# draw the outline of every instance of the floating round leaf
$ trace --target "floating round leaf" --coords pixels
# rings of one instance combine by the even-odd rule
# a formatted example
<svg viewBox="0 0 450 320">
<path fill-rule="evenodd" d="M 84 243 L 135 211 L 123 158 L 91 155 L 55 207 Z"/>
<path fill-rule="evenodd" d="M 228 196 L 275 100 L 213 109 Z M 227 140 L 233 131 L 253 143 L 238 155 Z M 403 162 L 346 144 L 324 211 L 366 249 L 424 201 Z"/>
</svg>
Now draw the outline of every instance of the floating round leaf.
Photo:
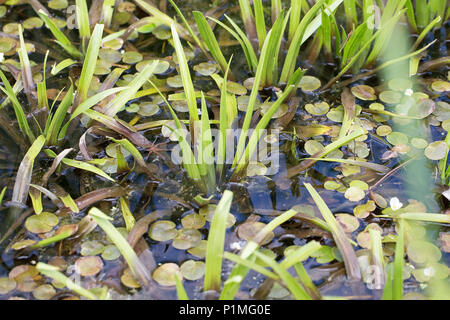
<svg viewBox="0 0 450 320">
<path fill-rule="evenodd" d="M 188 112 L 189 110 L 189 108 L 186 100 L 180 100 L 176 101 L 173 101 L 172 105 L 173 109 L 174 109 L 179 112 Z"/>
<path fill-rule="evenodd" d="M 106 42 L 103 42 L 101 46 L 104 48 L 114 49 L 115 50 L 119 50 L 123 45 L 123 39 L 119 38 L 115 38 L 117 39 L 113 39 Z"/>
<path fill-rule="evenodd" d="M 158 60 L 158 63 L 155 68 L 153 73 L 156 74 L 161 74 L 165 72 L 169 69 L 170 66 L 169 62 L 168 62 L 164 60 Z M 153 60 L 143 60 L 136 64 L 136 70 L 140 72 L 149 64 L 153 63 L 155 61 Z"/>
<path fill-rule="evenodd" d="M 187 252 L 199 258 L 205 258 L 206 254 L 207 242 L 207 240 L 201 240 L 199 244 L 198 245 L 187 250 Z"/>
<path fill-rule="evenodd" d="M 359 180 L 354 180 L 349 183 L 350 187 L 356 187 L 364 191 L 369 189 L 369 187 L 367 183 L 363 181 Z"/>
<path fill-rule="evenodd" d="M 404 78 L 393 78 L 395 79 L 391 79 L 388 83 L 388 85 L 391 90 L 404 92 L 405 90 L 413 88 L 412 87 L 412 81 L 408 79 Z"/>
<path fill-rule="evenodd" d="M 56 256 L 52 258 L 48 261 L 48 264 L 53 266 L 57 267 L 59 271 L 63 271 L 67 269 L 68 266 L 66 261 L 65 261 L 63 257 L 57 256 Z"/>
<path fill-rule="evenodd" d="M 424 149 L 428 144 L 428 143 L 425 139 L 419 138 L 412 138 L 411 141 L 411 145 L 416 148 L 419 149 Z"/>
<path fill-rule="evenodd" d="M 301 80 L 300 79 L 299 87 L 304 91 L 313 91 L 319 88 L 320 88 L 321 84 L 320 80 L 318 78 L 311 76 L 303 76 Z"/>
<path fill-rule="evenodd" d="M 322 115 L 326 114 L 329 110 L 329 104 L 325 102 L 319 102 L 321 103 L 310 104 L 306 104 L 305 107 L 306 111 L 314 115 Z"/>
<path fill-rule="evenodd" d="M 56 226 L 58 222 L 58 217 L 55 215 L 51 213 L 47 212 L 42 212 L 41 214 L 37 215 L 33 215 L 26 219 L 25 224 L 26 229 L 31 232 L 36 233 L 44 233 L 48 232 L 52 230 L 54 226 Z"/>
<path fill-rule="evenodd" d="M 139 105 L 137 103 L 133 103 L 131 104 L 127 107 L 125 109 L 127 112 L 134 113 L 138 111 L 139 111 Z"/>
<path fill-rule="evenodd" d="M 15 47 L 16 43 L 14 39 L 5 37 L 1 37 L 3 38 L 0 38 L 0 53 L 5 53 L 11 50 Z"/>
<path fill-rule="evenodd" d="M 367 85 L 358 85 L 351 88 L 351 91 L 354 96 L 361 100 L 373 100 L 377 99 L 377 97 L 373 88 Z"/>
<path fill-rule="evenodd" d="M 383 104 L 377 103 L 372 103 L 369 105 L 369 109 L 377 111 L 381 111 L 385 109 Z"/>
<path fill-rule="evenodd" d="M 5 6 L 0 6 L 0 17 L 2 17 L 6 14 L 7 10 L 7 7 Z"/>
<path fill-rule="evenodd" d="M 24 292 L 32 292 L 38 285 L 36 281 L 41 279 L 39 272 L 35 266 L 29 265 L 20 265 L 15 267 L 11 270 L 9 274 L 9 278 L 16 280 L 18 290 Z"/>
<path fill-rule="evenodd" d="M 139 62 L 142 61 L 143 57 L 139 52 L 135 51 L 128 51 L 123 54 L 122 59 L 123 62 L 129 64 L 134 64 Z"/>
<path fill-rule="evenodd" d="M 426 157 L 431 160 L 438 160 L 442 159 L 447 155 L 449 148 L 446 142 L 442 141 L 436 141 L 431 143 L 425 148 L 424 152 Z"/>
<path fill-rule="evenodd" d="M 431 86 L 434 91 L 439 92 L 443 92 L 450 91 L 450 82 L 444 81 L 443 81 L 437 80 L 439 81 L 434 81 Z"/>
<path fill-rule="evenodd" d="M 386 136 L 392 132 L 392 128 L 390 126 L 386 125 L 380 125 L 376 130 L 377 135 L 382 136 Z"/>
<path fill-rule="evenodd" d="M 6 294 L 15 289 L 16 287 L 16 282 L 15 280 L 10 278 L 4 277 L 5 278 L 0 278 L 0 294 Z"/>
<path fill-rule="evenodd" d="M 330 262 L 334 260 L 335 260 L 335 258 L 332 251 L 332 248 L 326 245 L 322 245 L 320 249 L 311 254 L 311 258 L 312 257 L 316 258 L 316 261 L 321 264 Z"/>
<path fill-rule="evenodd" d="M 336 214 L 335 216 L 337 221 L 338 221 L 344 232 L 349 233 L 356 231 L 359 227 L 359 222 L 357 218 L 356 217 L 349 214 Z"/>
<path fill-rule="evenodd" d="M 362 219 L 368 217 L 370 213 L 376 209 L 376 206 L 374 201 L 370 200 L 365 204 L 362 204 L 355 207 L 353 210 L 355 216 Z"/>
<path fill-rule="evenodd" d="M 248 164 L 246 174 L 251 177 L 252 176 L 265 175 L 267 171 L 267 167 L 262 163 L 258 162 L 252 162 Z"/>
<path fill-rule="evenodd" d="M 176 284 L 175 275 L 177 275 L 180 280 L 183 279 L 183 276 L 178 265 L 174 263 L 165 263 L 155 269 L 152 276 L 155 281 L 159 284 L 163 286 L 175 286 Z"/>
<path fill-rule="evenodd" d="M 209 76 L 217 72 L 218 68 L 218 65 L 215 63 L 207 62 L 203 62 L 193 67 L 193 69 L 201 75 L 205 76 Z"/>
<path fill-rule="evenodd" d="M 441 122 L 443 123 L 441 124 L 443 129 L 448 132 L 450 131 L 450 119 L 447 119 Z"/>
<path fill-rule="evenodd" d="M 305 151 L 310 155 L 313 155 L 324 150 L 324 147 L 319 141 L 311 139 L 311 140 L 306 141 L 304 147 Z"/>
<path fill-rule="evenodd" d="M 336 190 L 341 187 L 343 185 L 333 180 L 329 180 L 324 183 L 324 188 L 327 190 Z"/>
<path fill-rule="evenodd" d="M 43 284 L 33 290 L 33 295 L 36 299 L 41 300 L 50 300 L 56 293 L 56 289 L 55 291 L 54 287 L 49 284 Z"/>
<path fill-rule="evenodd" d="M 109 261 L 112 260 L 118 259 L 121 255 L 121 254 L 118 248 L 114 245 L 107 245 L 109 246 L 105 246 L 103 251 L 101 255 L 102 259 Z"/>
<path fill-rule="evenodd" d="M 247 93 L 247 89 L 242 85 L 238 83 L 231 81 L 227 81 L 227 91 L 234 94 L 239 95 L 244 95 Z"/>
<path fill-rule="evenodd" d="M 403 95 L 402 94 L 402 93 L 396 91 L 392 91 L 386 90 L 388 91 L 384 91 L 379 94 L 379 99 L 384 102 L 390 104 L 392 104 L 399 103 Z"/>
<path fill-rule="evenodd" d="M 162 24 L 160 25 L 154 29 L 152 33 L 156 36 L 155 37 L 161 40 L 166 40 L 170 38 L 171 38 L 171 33 L 170 28 L 165 25 Z"/>
<path fill-rule="evenodd" d="M 177 235 L 178 231 L 175 229 L 176 225 L 174 222 L 166 220 L 161 220 L 153 223 L 149 229 L 149 237 L 154 240 L 159 241 L 167 241 L 172 239 Z"/>
<path fill-rule="evenodd" d="M 87 256 L 79 258 L 78 258 L 75 263 L 75 268 L 78 273 L 83 276 L 93 276 L 100 272 L 103 267 L 103 262 L 101 258 L 97 256 Z"/>
<path fill-rule="evenodd" d="M 368 231 L 363 231 L 358 234 L 356 238 L 358 245 L 362 247 L 362 248 L 369 249 L 371 248 L 370 235 Z"/>
<path fill-rule="evenodd" d="M 344 114 L 343 106 L 339 106 L 330 110 L 326 115 L 329 120 L 336 122 L 342 122 Z"/>
<path fill-rule="evenodd" d="M 140 115 L 145 116 L 151 116 L 159 112 L 160 109 L 159 106 L 153 103 L 149 102 L 144 102 L 146 103 L 141 103 L 139 106 L 139 110 L 136 112 Z"/>
<path fill-rule="evenodd" d="M 181 222 L 184 228 L 200 229 L 205 225 L 206 221 L 205 216 L 204 216 L 200 214 L 193 213 L 187 215 L 181 219 Z"/>
<path fill-rule="evenodd" d="M 173 88 L 178 88 L 183 87 L 182 79 L 180 75 L 174 75 L 176 76 L 169 77 L 166 79 L 167 83 L 167 85 Z"/>
<path fill-rule="evenodd" d="M 407 249 L 406 251 L 409 259 L 414 262 L 420 264 L 430 263 L 439 261 L 442 255 L 440 249 L 430 242 L 422 240 L 413 240 L 407 245 Z"/>
<path fill-rule="evenodd" d="M 49 8 L 53 9 L 58 10 L 66 9 L 68 6 L 68 1 L 66 0 L 50 0 L 48 3 Z"/>
<path fill-rule="evenodd" d="M 420 119 L 426 118 L 428 116 L 435 110 L 435 103 L 433 100 L 429 99 L 423 99 L 417 103 L 415 103 L 409 108 L 408 115 L 411 116 L 417 117 Z"/>
<path fill-rule="evenodd" d="M 8 34 L 12 34 L 17 35 L 18 33 L 19 28 L 19 24 L 17 23 L 8 23 L 3 26 L 3 31 Z"/>
<path fill-rule="evenodd" d="M 392 132 L 386 136 L 387 141 L 393 145 L 402 144 L 407 144 L 408 142 L 408 136 L 405 134 L 404 133 L 395 131 L 396 132 Z"/>
<path fill-rule="evenodd" d="M 106 61 L 110 63 L 117 63 L 122 60 L 122 55 L 117 51 L 113 49 L 105 48 L 103 48 L 99 50 L 99 54 L 98 54 L 100 59 Z"/>
<path fill-rule="evenodd" d="M 205 263 L 201 261 L 187 260 L 180 267 L 180 268 L 181 273 L 185 279 L 193 281 L 200 279 L 204 276 L 205 272 Z"/>
<path fill-rule="evenodd" d="M 27 19 L 23 21 L 23 27 L 26 29 L 40 28 L 43 24 L 43 22 L 40 18 L 36 17 L 32 17 Z"/>
<path fill-rule="evenodd" d="M 197 246 L 200 242 L 202 238 L 202 235 L 199 230 L 195 229 L 181 229 L 183 230 L 179 230 L 176 236 L 173 240 L 172 245 L 177 249 L 182 250 L 186 250 L 193 247 Z"/>
<path fill-rule="evenodd" d="M 126 287 L 131 288 L 140 288 L 141 286 L 141 285 L 137 279 L 134 276 L 130 268 L 126 268 L 128 269 L 125 269 L 123 274 L 121 277 L 121 281 Z"/>
<path fill-rule="evenodd" d="M 247 221 L 240 225 L 237 230 L 238 237 L 244 240 L 251 240 L 255 237 L 257 233 L 263 229 L 266 225 L 264 223 L 256 221 Z M 275 233 L 271 232 L 262 240 L 261 245 L 263 245 L 271 242 L 274 237 L 274 234 Z"/>
<path fill-rule="evenodd" d="M 346 199 L 347 199 L 353 202 L 357 202 L 365 198 L 365 192 L 359 188 L 355 187 L 351 187 L 347 189 L 344 195 Z"/>
<path fill-rule="evenodd" d="M 247 110 L 250 97 L 251 96 L 238 96 L 236 100 L 237 102 L 238 109 L 241 111 L 245 111 Z M 261 103 L 257 100 L 256 99 L 254 106 L 254 110 L 255 110 L 261 107 Z"/>
<path fill-rule="evenodd" d="M 81 244 L 81 252 L 80 252 L 82 256 L 92 256 L 97 255 L 102 253 L 104 249 L 104 245 L 100 242 L 96 240 L 92 240 L 90 241 L 86 241 Z"/>
<path fill-rule="evenodd" d="M 450 251 L 450 233 L 446 232 L 441 232 L 439 238 L 440 246 L 442 251 L 449 253 Z"/>
</svg>

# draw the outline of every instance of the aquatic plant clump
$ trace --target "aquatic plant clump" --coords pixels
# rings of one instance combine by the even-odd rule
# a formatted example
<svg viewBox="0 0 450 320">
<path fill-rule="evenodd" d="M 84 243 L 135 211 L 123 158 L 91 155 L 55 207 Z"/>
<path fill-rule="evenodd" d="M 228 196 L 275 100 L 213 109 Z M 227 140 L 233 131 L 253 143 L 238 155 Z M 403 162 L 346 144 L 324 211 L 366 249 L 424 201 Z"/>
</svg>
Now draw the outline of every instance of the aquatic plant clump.
<svg viewBox="0 0 450 320">
<path fill-rule="evenodd" d="M 448 255 L 450 248 L 450 134 L 450 59 L 447 52 L 450 8 L 445 1 L 280 0 L 158 1 L 15 0 L 0 2 L 0 165 L 0 299 L 82 299 L 97 300 L 120 299 L 322 300 L 333 299 L 450 299 Z"/>
</svg>

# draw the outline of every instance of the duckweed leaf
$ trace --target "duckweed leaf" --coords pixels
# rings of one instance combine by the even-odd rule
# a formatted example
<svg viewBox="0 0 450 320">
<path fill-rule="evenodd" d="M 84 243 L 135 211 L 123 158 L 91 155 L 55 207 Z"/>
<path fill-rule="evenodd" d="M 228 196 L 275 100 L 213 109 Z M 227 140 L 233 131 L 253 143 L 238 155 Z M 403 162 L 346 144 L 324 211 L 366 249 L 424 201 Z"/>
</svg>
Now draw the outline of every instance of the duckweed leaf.
<svg viewBox="0 0 450 320">
<path fill-rule="evenodd" d="M 426 157 L 431 160 L 438 160 L 442 159 L 447 155 L 449 148 L 448 144 L 446 142 L 442 141 L 436 141 L 431 143 L 425 148 L 424 152 Z"/>
<path fill-rule="evenodd" d="M 303 76 L 301 80 L 300 79 L 299 87 L 304 91 L 308 92 L 316 90 L 319 88 L 320 88 L 321 84 L 320 80 L 318 78 L 311 76 Z"/>
<path fill-rule="evenodd" d="M 361 100 L 376 100 L 377 98 L 375 91 L 373 88 L 367 85 L 358 85 L 351 88 L 351 90 L 352 94 L 357 98 Z"/>
<path fill-rule="evenodd" d="M 172 245 L 177 249 L 182 250 L 186 250 L 190 248 L 194 247 L 199 244 L 201 239 L 202 239 L 202 234 L 196 229 L 182 229 L 177 232 L 177 234 L 173 239 Z"/>
<path fill-rule="evenodd" d="M 174 222 L 166 220 L 161 220 L 153 223 L 149 229 L 149 237 L 157 241 L 165 241 L 172 240 L 177 235 L 178 231 L 175 229 L 176 225 Z"/>
<path fill-rule="evenodd" d="M 57 224 L 58 222 L 58 217 L 55 215 L 51 213 L 47 212 L 42 212 L 41 214 L 37 215 L 33 215 L 28 218 L 25 222 L 25 226 L 28 231 L 35 233 L 43 233 L 51 231 Z"/>
</svg>

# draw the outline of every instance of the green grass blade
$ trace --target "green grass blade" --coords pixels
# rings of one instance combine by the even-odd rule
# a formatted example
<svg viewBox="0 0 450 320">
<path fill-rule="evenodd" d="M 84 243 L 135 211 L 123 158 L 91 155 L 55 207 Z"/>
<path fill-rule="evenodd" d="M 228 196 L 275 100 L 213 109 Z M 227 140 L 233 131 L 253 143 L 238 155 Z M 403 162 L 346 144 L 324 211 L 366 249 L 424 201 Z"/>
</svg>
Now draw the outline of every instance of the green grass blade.
<svg viewBox="0 0 450 320">
<path fill-rule="evenodd" d="M 178 300 L 189 300 L 189 298 L 185 289 L 177 273 L 175 273 L 176 288 Z"/>
<path fill-rule="evenodd" d="M 310 300 L 312 299 L 302 286 L 283 268 L 278 264 L 277 264 L 275 260 L 257 251 L 253 253 L 257 256 L 256 257 L 260 259 L 268 265 L 277 273 L 296 300 Z"/>
<path fill-rule="evenodd" d="M 206 268 L 204 280 L 204 290 L 215 290 L 220 293 L 221 284 L 222 264 L 222 255 L 224 250 L 226 226 L 227 219 L 233 198 L 233 194 L 230 190 L 225 190 L 220 201 L 219 202 L 215 211 L 209 232 L 206 253 Z"/>
<path fill-rule="evenodd" d="M 212 30 L 207 21 L 201 12 L 197 11 L 193 11 L 193 15 L 197 25 L 199 31 L 207 47 L 214 59 L 220 66 L 224 74 L 227 67 L 227 63 L 225 58 L 221 50 L 214 34 Z"/>
<path fill-rule="evenodd" d="M 82 37 L 82 41 L 83 51 L 85 48 L 86 42 L 90 37 L 90 28 L 89 15 L 86 0 L 76 0 L 75 5 L 76 3 L 76 15 L 78 28 L 81 39 Z"/>
<path fill-rule="evenodd" d="M 257 36 L 258 37 L 259 47 L 261 49 L 265 40 L 267 33 L 266 35 L 266 30 L 264 14 L 263 9 L 262 0 L 254 0 L 253 2 L 254 8 L 255 24 Z"/>
<path fill-rule="evenodd" d="M 102 39 L 104 25 L 98 23 L 95 27 L 89 42 L 80 77 L 79 79 L 77 96 L 76 101 L 76 106 L 82 102 L 87 99 L 87 96 L 95 70 L 96 65 L 99 51 Z"/>
<path fill-rule="evenodd" d="M 148 286 L 151 276 L 148 270 L 141 261 L 133 249 L 127 241 L 114 226 L 114 225 L 109 221 L 113 219 L 109 217 L 100 210 L 95 207 L 89 210 L 89 214 L 102 229 L 117 247 L 123 256 L 131 270 L 134 276 L 141 281 L 144 285 Z"/>
<path fill-rule="evenodd" d="M 291 267 L 300 262 L 302 262 L 309 258 L 311 255 L 322 247 L 318 241 L 312 240 L 294 251 L 289 253 L 286 257 L 280 264 L 281 268 L 287 269 Z"/>
<path fill-rule="evenodd" d="M 61 127 L 62 124 L 73 101 L 73 97 L 74 93 L 72 83 L 69 89 L 54 114 L 50 119 L 50 123 L 48 129 L 46 137 L 46 143 L 51 146 L 56 144 Z"/>
<path fill-rule="evenodd" d="M 53 35 L 56 39 L 58 44 L 72 56 L 77 59 L 78 59 L 82 58 L 82 54 L 71 42 L 65 35 L 53 22 L 44 11 L 40 10 L 39 10 L 38 14 L 45 24 L 50 30 Z"/>
<path fill-rule="evenodd" d="M 130 210 L 126 200 L 124 197 L 120 197 L 119 201 L 122 214 L 125 223 L 126 229 L 129 233 L 133 228 L 136 222 L 136 221 L 133 215 Z"/>
<path fill-rule="evenodd" d="M 312 186 L 312 185 L 308 183 L 303 183 L 312 197 L 318 208 L 322 216 L 327 223 L 330 228 L 335 242 L 337 246 L 343 257 L 347 275 L 351 279 L 361 279 L 361 273 L 357 258 L 354 250 L 347 237 L 334 216 L 322 198 Z"/>
<path fill-rule="evenodd" d="M 234 21 L 225 14 L 225 16 L 232 25 L 235 30 L 234 31 L 226 25 L 220 21 L 211 17 L 207 17 L 222 27 L 230 33 L 240 44 L 243 50 L 246 57 L 247 63 L 251 71 L 255 72 L 258 63 L 258 59 L 252 46 L 249 40 L 245 34 Z"/>
<path fill-rule="evenodd" d="M 202 91 L 201 104 L 201 111 L 202 109 L 201 118 L 201 126 L 199 143 L 197 153 L 198 151 L 197 161 L 200 174 L 206 186 L 208 191 L 212 192 L 216 184 L 215 168 L 214 163 L 214 149 L 211 132 L 210 124 L 206 102 Z"/>
<path fill-rule="evenodd" d="M 398 226 L 398 230 L 397 241 L 395 250 L 394 263 L 392 290 L 392 300 L 403 300 L 403 276 L 404 254 L 404 222 L 401 218 L 397 220 Z"/>
<path fill-rule="evenodd" d="M 1 205 L 6 191 L 7 189 L 7 187 L 5 186 L 0 193 L 0 205 Z"/>
<path fill-rule="evenodd" d="M 111 116 L 115 116 L 123 107 L 128 101 L 133 99 L 137 92 L 142 86 L 152 75 L 154 71 L 158 64 L 158 60 L 156 60 L 148 65 L 139 73 L 133 79 L 128 85 L 126 90 L 123 91 L 119 94 L 104 107 L 102 111 L 106 115 Z"/>
<path fill-rule="evenodd" d="M 57 282 L 65 285 L 67 288 L 84 297 L 91 300 L 99 300 L 99 298 L 89 290 L 85 289 L 77 284 L 60 272 L 58 267 L 57 267 L 40 262 L 38 262 L 36 266 L 39 272 L 46 276 L 51 278 Z"/>
<path fill-rule="evenodd" d="M 276 274 L 270 271 L 258 264 L 253 263 L 255 262 L 251 258 L 252 256 L 246 259 L 244 259 L 237 255 L 230 252 L 224 252 L 223 257 L 229 260 L 246 267 L 246 268 L 251 269 L 269 278 L 276 280 L 280 279 L 279 278 Z"/>
<path fill-rule="evenodd" d="M 183 86 L 186 96 L 189 112 L 190 122 L 190 126 L 191 134 L 193 133 L 192 129 L 195 121 L 199 121 L 195 92 L 186 58 L 184 52 L 184 50 L 181 44 L 178 34 L 174 25 L 171 25 L 171 28 L 174 45 L 178 60 Z"/>
<path fill-rule="evenodd" d="M 2 81 L 5 88 L 0 86 L 0 90 L 2 90 L 8 97 L 12 104 L 20 130 L 26 135 L 31 143 L 36 139 L 30 128 L 28 123 L 23 109 L 17 98 L 15 93 L 9 82 L 3 72 L 0 69 L 0 77 Z"/>
<path fill-rule="evenodd" d="M 57 64 L 56 63 L 52 66 L 51 73 L 53 76 L 58 74 L 59 72 L 68 67 L 76 63 L 77 62 L 69 58 L 62 61 Z"/>
<path fill-rule="evenodd" d="M 189 177 L 194 180 L 201 181 L 201 176 L 197 164 L 196 164 L 194 155 L 190 146 L 182 134 L 178 133 L 178 142 L 182 153 L 183 165 Z M 177 130 L 181 132 L 183 128 L 179 119 L 174 111 L 164 96 L 154 83 L 149 80 L 152 85 L 157 91 L 164 101 L 170 112 L 176 124 Z"/>
<path fill-rule="evenodd" d="M 66 158 L 62 158 L 61 162 L 69 166 L 79 169 L 91 172 L 100 176 L 110 181 L 114 182 L 116 181 L 112 178 L 102 170 L 89 163 L 71 159 Z"/>
<path fill-rule="evenodd" d="M 26 203 L 28 193 L 32 176 L 33 167 L 34 161 L 37 156 L 41 151 L 45 143 L 45 138 L 42 134 L 41 136 L 37 137 L 25 155 L 20 164 L 17 172 L 16 179 L 13 190 L 12 198 L 12 202 L 24 204 Z"/>
</svg>

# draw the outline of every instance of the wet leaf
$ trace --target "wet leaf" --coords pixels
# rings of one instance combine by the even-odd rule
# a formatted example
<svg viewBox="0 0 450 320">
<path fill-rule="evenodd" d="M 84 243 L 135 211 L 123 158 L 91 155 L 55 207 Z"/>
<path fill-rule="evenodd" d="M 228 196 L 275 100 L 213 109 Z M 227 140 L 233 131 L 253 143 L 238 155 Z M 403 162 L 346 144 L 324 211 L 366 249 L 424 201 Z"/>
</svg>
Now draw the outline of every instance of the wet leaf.
<svg viewBox="0 0 450 320">
<path fill-rule="evenodd" d="M 16 281 L 13 279 L 9 279 L 11 278 L 3 277 L 5 278 L 0 278 L 0 295 L 6 294 L 15 289 L 16 287 Z"/>
<path fill-rule="evenodd" d="M 393 91 L 386 90 L 388 91 L 384 91 L 379 94 L 379 99 L 384 102 L 390 104 L 392 104 L 399 103 L 403 95 L 399 92 Z"/>
<path fill-rule="evenodd" d="M 175 75 L 177 76 L 168 77 L 166 80 L 168 86 L 174 88 L 179 88 L 183 87 L 182 79 L 180 75 Z"/>
<path fill-rule="evenodd" d="M 370 199 L 367 203 L 356 206 L 353 211 L 355 216 L 362 219 L 368 217 L 370 213 L 374 211 L 376 208 L 375 202 L 371 200 Z"/>
<path fill-rule="evenodd" d="M 434 81 L 431 85 L 432 89 L 437 92 L 443 92 L 450 91 L 450 82 L 446 81 L 442 81 L 438 80 L 440 81 Z"/>
<path fill-rule="evenodd" d="M 165 263 L 155 269 L 153 273 L 153 279 L 159 284 L 163 286 L 175 286 L 176 284 L 175 275 L 177 275 L 179 279 L 183 279 L 183 276 L 178 265 L 174 263 Z"/>
<path fill-rule="evenodd" d="M 117 259 L 121 256 L 121 254 L 118 248 L 114 245 L 107 245 L 109 246 L 105 246 L 103 251 L 101 255 L 102 259 L 109 261 Z"/>
<path fill-rule="evenodd" d="M 92 241 L 86 241 L 81 244 L 81 252 L 80 252 L 82 256 L 94 256 L 100 254 L 104 251 L 105 248 L 103 244 L 99 241 L 95 240 L 90 240 Z"/>
<path fill-rule="evenodd" d="M 180 267 L 180 268 L 181 273 L 185 279 L 193 281 L 200 279 L 204 276 L 205 272 L 205 263 L 201 261 L 187 260 Z"/>
<path fill-rule="evenodd" d="M 376 130 L 377 135 L 381 136 L 385 136 L 389 135 L 392 131 L 392 128 L 390 126 L 386 125 L 380 125 Z"/>
<path fill-rule="evenodd" d="M 201 75 L 205 76 L 209 76 L 212 74 L 216 73 L 218 70 L 218 65 L 215 63 L 207 62 L 203 62 L 193 67 L 193 69 Z"/>
<path fill-rule="evenodd" d="M 442 159 L 447 155 L 449 148 L 446 142 L 442 141 L 436 141 L 431 143 L 425 148 L 424 152 L 426 157 L 431 160 L 438 160 Z"/>
<path fill-rule="evenodd" d="M 181 222 L 184 228 L 201 229 L 205 225 L 206 221 L 206 217 L 200 214 L 192 213 L 194 214 L 189 214 L 182 218 Z"/>
<path fill-rule="evenodd" d="M 407 144 L 408 142 L 408 136 L 405 134 L 401 132 L 393 131 L 395 132 L 392 132 L 386 136 L 387 141 L 393 145 L 402 144 Z"/>
<path fill-rule="evenodd" d="M 180 250 L 186 250 L 196 246 L 199 244 L 202 238 L 202 234 L 196 229 L 181 229 L 183 230 L 179 230 L 172 243 L 173 247 Z"/>
<path fill-rule="evenodd" d="M 308 154 L 313 155 L 324 150 L 325 147 L 318 141 L 316 140 L 311 139 L 311 140 L 306 141 L 304 147 L 305 150 Z"/>
<path fill-rule="evenodd" d="M 424 149 L 428 144 L 427 140 L 426 140 L 422 138 L 412 138 L 411 141 L 411 145 L 415 148 L 420 149 Z"/>
<path fill-rule="evenodd" d="M 361 100 L 376 100 L 377 98 L 375 91 L 373 88 L 367 85 L 358 85 L 351 88 L 351 90 L 352 94 L 357 98 Z"/>
<path fill-rule="evenodd" d="M 10 247 L 15 250 L 20 250 L 24 248 L 28 247 L 36 243 L 38 241 L 34 240 L 29 239 L 25 240 L 24 240 L 16 242 Z"/>
<path fill-rule="evenodd" d="M 99 51 L 98 55 L 100 59 L 108 62 L 114 64 L 112 63 L 117 63 L 121 61 L 122 59 L 122 55 L 117 51 L 113 49 L 105 48 L 101 48 Z"/>
<path fill-rule="evenodd" d="M 80 275 L 85 276 L 93 276 L 99 273 L 103 267 L 103 262 L 101 258 L 97 256 L 86 256 L 84 257 L 78 258 L 75 263 L 75 266 L 76 270 Z"/>
<path fill-rule="evenodd" d="M 436 262 L 440 260 L 442 255 L 438 247 L 431 243 L 427 241 L 421 240 L 412 240 L 407 246 L 406 251 L 409 259 L 414 262 L 420 264 L 431 263 Z"/>
<path fill-rule="evenodd" d="M 167 241 L 173 239 L 177 234 L 179 232 L 175 229 L 176 225 L 174 222 L 166 220 L 161 220 L 153 223 L 149 229 L 149 237 L 154 240 L 159 241 Z"/>
<path fill-rule="evenodd" d="M 402 78 L 393 78 L 395 79 L 391 79 L 388 83 L 388 85 L 391 90 L 404 92 L 405 90 L 413 88 L 412 87 L 412 81 L 408 79 Z"/>
<path fill-rule="evenodd" d="M 319 102 L 321 103 L 307 104 L 306 103 L 305 108 L 308 113 L 315 115 L 322 115 L 326 114 L 329 110 L 330 108 L 328 103 L 324 102 Z"/>
<path fill-rule="evenodd" d="M 149 102 L 144 102 L 146 103 L 141 103 L 139 106 L 139 110 L 136 112 L 140 115 L 145 116 L 150 116 L 154 115 L 160 111 L 160 110 L 159 106 L 153 103 Z"/>
<path fill-rule="evenodd" d="M 317 262 L 322 264 L 331 262 L 331 261 L 335 260 L 335 258 L 332 251 L 332 248 L 326 245 L 322 245 L 320 249 L 312 253 L 311 256 L 312 257 L 316 258 L 316 260 Z"/>
<path fill-rule="evenodd" d="M 48 284 L 43 284 L 33 290 L 33 295 L 36 299 L 41 300 L 50 300 L 56 293 L 56 291 L 53 286 L 52 286 Z"/>
<path fill-rule="evenodd" d="M 349 233 L 351 233 L 355 231 L 359 228 L 359 222 L 357 218 L 349 214 L 336 214 L 335 216 L 337 221 L 338 221 L 342 228 L 344 232 Z"/>
<path fill-rule="evenodd" d="M 290 107 L 286 104 L 281 104 L 272 116 L 272 119 L 280 118 L 281 117 L 285 114 L 286 114 L 289 108 Z M 273 106 L 274 102 L 266 102 L 260 105 L 262 114 L 266 114 L 272 106 Z"/>
<path fill-rule="evenodd" d="M 25 222 L 25 226 L 27 230 L 33 233 L 45 233 L 51 231 L 58 223 L 58 217 L 55 215 L 51 213 L 47 212 L 42 212 L 41 214 L 37 215 L 33 215 L 28 218 Z"/>
<path fill-rule="evenodd" d="M 44 23 L 40 18 L 36 17 L 32 17 L 23 21 L 23 26 L 25 29 L 29 29 L 38 28 L 42 27 L 43 23 Z"/>
<path fill-rule="evenodd" d="M 336 122 L 342 122 L 344 115 L 344 109 L 342 105 L 335 108 L 332 108 L 326 115 L 329 120 Z"/>
<path fill-rule="evenodd" d="M 123 54 L 122 59 L 123 62 L 129 64 L 134 64 L 139 62 L 142 61 L 143 57 L 139 52 L 135 51 L 128 51 Z"/>
<path fill-rule="evenodd" d="M 347 189 L 344 195 L 346 199 L 347 199 L 353 202 L 357 202 L 365 198 L 365 192 L 359 188 L 355 187 L 351 187 Z"/>
<path fill-rule="evenodd" d="M 343 185 L 333 180 L 329 180 L 324 183 L 324 188 L 327 190 L 336 190 L 342 187 L 343 187 Z"/>
<path fill-rule="evenodd" d="M 50 0 L 48 3 L 49 8 L 53 9 L 58 10 L 66 9 L 68 6 L 68 1 L 66 0 Z"/>
<path fill-rule="evenodd" d="M 207 240 L 201 240 L 199 244 L 198 245 L 187 250 L 187 252 L 199 258 L 205 258 L 206 254 L 207 242 Z"/>
<path fill-rule="evenodd" d="M 256 221 L 247 221 L 240 225 L 237 230 L 238 237 L 244 240 L 251 240 L 255 237 L 257 233 L 263 229 L 266 225 L 264 223 Z M 275 233 L 271 232 L 261 241 L 261 245 L 264 245 L 270 243 L 274 237 L 274 234 Z"/>
<path fill-rule="evenodd" d="M 124 271 L 124 272 L 121 277 L 121 281 L 126 287 L 131 288 L 140 288 L 141 286 L 141 285 L 137 279 L 134 276 L 130 268 L 126 268 Z"/>
<path fill-rule="evenodd" d="M 299 86 L 303 91 L 307 91 L 307 92 L 316 90 L 316 89 L 320 88 L 321 84 L 320 80 L 318 78 L 311 76 L 303 76 L 301 80 L 300 81 Z"/>
<path fill-rule="evenodd" d="M 441 232 L 439 238 L 441 250 L 448 253 L 450 252 L 450 233 Z"/>
<path fill-rule="evenodd" d="M 267 171 L 267 167 L 262 163 L 258 162 L 254 163 L 249 163 L 247 167 L 247 176 L 252 176 L 265 175 Z"/>
</svg>

